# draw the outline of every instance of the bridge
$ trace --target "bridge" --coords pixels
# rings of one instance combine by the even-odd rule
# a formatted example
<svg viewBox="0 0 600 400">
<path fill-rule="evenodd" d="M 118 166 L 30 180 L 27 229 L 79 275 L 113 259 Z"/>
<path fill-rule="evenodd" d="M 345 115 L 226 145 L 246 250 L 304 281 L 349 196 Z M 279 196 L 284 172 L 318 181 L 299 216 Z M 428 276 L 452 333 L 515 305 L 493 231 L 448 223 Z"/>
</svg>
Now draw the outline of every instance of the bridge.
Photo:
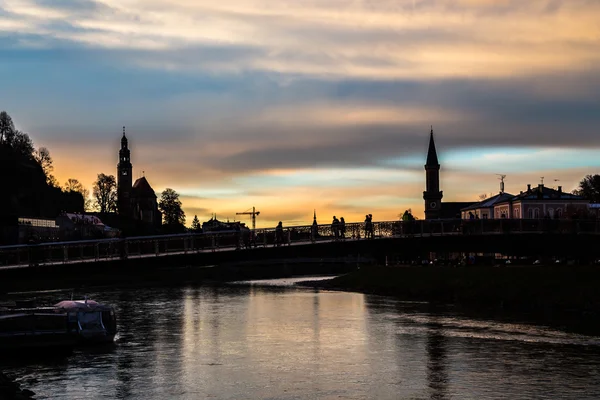
<svg viewBox="0 0 600 400">
<path fill-rule="evenodd" d="M 338 232 L 330 225 L 311 225 L 287 227 L 278 233 L 276 228 L 257 229 L 253 232 L 232 230 L 172 235 L 148 236 L 64 242 L 53 242 L 30 245 L 0 246 L 0 270 L 63 265 L 117 262 L 122 263 L 165 264 L 165 256 L 179 264 L 194 265 L 211 265 L 232 262 L 314 257 L 344 257 L 370 254 L 375 257 L 395 256 L 406 257 L 423 256 L 431 252 L 442 253 L 460 253 L 479 252 L 534 256 L 542 254 L 550 256 L 577 256 L 600 257 L 598 242 L 600 231 L 600 220 L 507 219 L 453 220 L 429 220 L 373 222 L 370 227 L 362 223 L 345 223 L 345 232 Z"/>
</svg>

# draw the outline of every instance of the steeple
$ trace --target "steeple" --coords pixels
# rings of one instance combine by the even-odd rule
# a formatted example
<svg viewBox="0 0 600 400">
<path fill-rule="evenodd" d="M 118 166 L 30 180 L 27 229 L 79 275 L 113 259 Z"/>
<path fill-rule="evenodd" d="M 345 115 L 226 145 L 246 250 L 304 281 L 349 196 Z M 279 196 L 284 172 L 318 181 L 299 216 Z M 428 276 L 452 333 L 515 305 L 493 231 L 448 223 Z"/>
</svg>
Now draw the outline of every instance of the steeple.
<svg viewBox="0 0 600 400">
<path fill-rule="evenodd" d="M 123 135 L 121 139 L 121 149 L 127 149 L 128 145 L 128 141 L 126 137 L 125 130 L 125 126 L 123 126 Z"/>
<path fill-rule="evenodd" d="M 427 158 L 426 165 L 429 166 L 435 166 L 439 165 L 433 134 L 433 129 L 431 125 L 431 128 L 429 144 Z"/>
<path fill-rule="evenodd" d="M 132 166 L 130 158 L 130 151 L 128 147 L 128 140 L 125 133 L 125 127 L 123 127 L 123 135 L 121 139 L 121 148 L 119 151 L 119 161 L 117 165 L 117 181 L 118 213 L 122 215 L 131 215 L 131 203 L 132 181 Z"/>
<path fill-rule="evenodd" d="M 426 172 L 426 189 L 423 193 L 423 198 L 425 202 L 425 219 L 429 220 L 439 218 L 441 209 L 441 201 L 443 197 L 443 192 L 439 190 L 440 188 L 440 175 L 439 177 L 440 165 L 438 159 L 433 136 L 433 128 L 431 127 L 429 144 L 426 163 L 424 167 Z"/>
<path fill-rule="evenodd" d="M 317 209 L 314 209 L 313 218 L 313 225 L 317 225 L 316 210 Z"/>
</svg>

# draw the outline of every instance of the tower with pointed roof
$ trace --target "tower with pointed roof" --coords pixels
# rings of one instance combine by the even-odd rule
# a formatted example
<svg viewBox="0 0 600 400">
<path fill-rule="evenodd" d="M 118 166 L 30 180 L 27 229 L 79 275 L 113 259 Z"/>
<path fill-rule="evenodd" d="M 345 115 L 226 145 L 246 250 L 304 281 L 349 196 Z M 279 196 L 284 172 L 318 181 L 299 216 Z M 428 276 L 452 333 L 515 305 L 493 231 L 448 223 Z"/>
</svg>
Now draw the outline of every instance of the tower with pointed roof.
<svg viewBox="0 0 600 400">
<path fill-rule="evenodd" d="M 440 190 L 440 175 L 439 177 L 440 166 L 437 155 L 433 134 L 433 129 L 431 128 L 429 144 L 426 163 L 424 167 L 426 172 L 426 189 L 423 193 L 423 197 L 425 204 L 425 219 L 436 219 L 440 218 L 441 204 L 443 194 Z"/>
<path fill-rule="evenodd" d="M 150 226 L 160 227 L 162 220 L 162 215 L 158 209 L 157 196 L 144 175 L 132 184 L 132 167 L 130 150 L 128 147 L 128 140 L 125 133 L 125 127 L 123 127 L 123 135 L 121 139 L 121 147 L 119 151 L 119 161 L 117 167 L 117 174 L 118 214 L 125 217 L 144 222 Z"/>
<path fill-rule="evenodd" d="M 119 151 L 119 161 L 117 165 L 117 201 L 118 213 L 122 215 L 131 215 L 131 202 L 132 180 L 132 166 L 130 158 L 130 151 L 128 147 L 128 140 L 125 133 L 125 127 L 123 127 L 123 135 L 121 139 L 121 147 Z"/>
</svg>

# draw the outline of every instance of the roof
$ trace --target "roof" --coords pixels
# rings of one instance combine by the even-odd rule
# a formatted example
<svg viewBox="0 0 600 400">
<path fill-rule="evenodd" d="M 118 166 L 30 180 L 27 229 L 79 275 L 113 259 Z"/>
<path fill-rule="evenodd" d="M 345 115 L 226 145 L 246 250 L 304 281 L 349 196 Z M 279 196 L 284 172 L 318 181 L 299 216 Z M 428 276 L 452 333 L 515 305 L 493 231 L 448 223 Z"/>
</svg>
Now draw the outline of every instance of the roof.
<svg viewBox="0 0 600 400">
<path fill-rule="evenodd" d="M 461 210 L 473 204 L 473 202 L 442 202 L 439 217 L 441 219 L 449 219 L 460 218 Z"/>
<path fill-rule="evenodd" d="M 587 201 L 584 197 L 546 187 L 541 184 L 540 185 L 513 197 L 503 201 L 512 201 L 512 202 L 525 200 L 530 201 L 553 200 Z"/>
<path fill-rule="evenodd" d="M 431 130 L 430 134 L 430 138 L 428 151 L 426 165 L 429 166 L 438 166 L 439 164 L 436 150 L 433 135 L 433 130 Z"/>
<path fill-rule="evenodd" d="M 461 211 L 465 211 L 478 209 L 483 208 L 489 208 L 493 207 L 496 203 L 501 203 L 515 197 L 515 196 L 509 193 L 504 192 L 491 197 L 480 202 L 478 202 L 467 207 L 462 209 Z"/>
<path fill-rule="evenodd" d="M 145 177 L 140 177 L 142 178 L 137 179 L 133 185 L 132 189 L 132 193 L 134 197 L 152 197 L 156 198 L 156 194 L 150 185 Z"/>
<path fill-rule="evenodd" d="M 89 224 L 98 225 L 104 225 L 102 221 L 97 216 L 88 214 L 68 213 L 63 213 L 62 216 L 64 216 L 70 219 L 71 221 L 76 222 L 81 222 Z"/>
</svg>

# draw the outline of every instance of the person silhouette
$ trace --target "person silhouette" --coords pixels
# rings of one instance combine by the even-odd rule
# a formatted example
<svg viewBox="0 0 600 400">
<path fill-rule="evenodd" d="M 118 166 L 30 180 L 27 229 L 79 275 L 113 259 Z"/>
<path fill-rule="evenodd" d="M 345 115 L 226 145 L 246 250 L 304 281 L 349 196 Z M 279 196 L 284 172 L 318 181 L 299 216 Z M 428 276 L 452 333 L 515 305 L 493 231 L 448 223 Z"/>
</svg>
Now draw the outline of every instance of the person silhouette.
<svg viewBox="0 0 600 400">
<path fill-rule="evenodd" d="M 337 216 L 333 216 L 333 218 L 331 226 L 331 230 L 335 240 L 337 240 L 339 236 L 339 220 L 335 217 Z"/>
<path fill-rule="evenodd" d="M 276 225 L 275 234 L 275 245 L 278 246 L 283 242 L 283 230 L 282 223 L 280 220 L 277 226 Z"/>
</svg>

